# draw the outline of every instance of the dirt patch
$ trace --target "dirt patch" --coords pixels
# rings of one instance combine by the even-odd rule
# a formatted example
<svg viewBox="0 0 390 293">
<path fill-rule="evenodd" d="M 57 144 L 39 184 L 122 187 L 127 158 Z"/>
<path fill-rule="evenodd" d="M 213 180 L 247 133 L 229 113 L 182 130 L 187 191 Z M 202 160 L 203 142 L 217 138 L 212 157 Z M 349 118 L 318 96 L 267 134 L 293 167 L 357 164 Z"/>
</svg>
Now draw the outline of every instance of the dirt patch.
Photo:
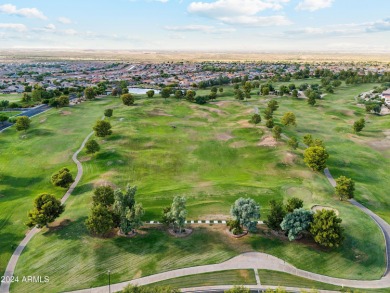
<svg viewBox="0 0 390 293">
<path fill-rule="evenodd" d="M 166 113 L 164 110 L 157 108 L 153 109 L 152 111 L 148 112 L 149 115 L 154 116 L 167 116 L 169 117 L 173 116 L 173 115 Z"/>
<path fill-rule="evenodd" d="M 383 131 L 385 138 L 381 140 L 372 141 L 368 143 L 373 148 L 381 151 L 390 149 L 390 130 L 387 130 Z"/>
<path fill-rule="evenodd" d="M 232 104 L 232 102 L 228 101 L 220 101 L 212 103 L 222 108 L 226 107 Z"/>
<path fill-rule="evenodd" d="M 72 112 L 68 111 L 60 111 L 60 114 L 64 116 L 67 116 L 72 114 Z"/>
<path fill-rule="evenodd" d="M 230 236 L 230 237 L 237 238 L 241 238 L 247 235 L 248 235 L 248 231 L 246 230 L 243 231 L 243 233 L 239 234 L 236 235 L 230 232 L 229 229 L 226 229 L 226 234 Z"/>
<path fill-rule="evenodd" d="M 216 113 L 220 115 L 227 115 L 228 113 L 220 109 L 212 108 L 206 108 L 203 110 L 207 110 L 207 111 Z"/>
<path fill-rule="evenodd" d="M 339 211 L 337 209 L 325 206 L 317 205 L 315 205 L 310 209 L 314 212 L 324 210 L 333 210 L 337 216 L 339 215 Z"/>
<path fill-rule="evenodd" d="M 230 147 L 237 148 L 242 148 L 247 146 L 248 145 L 246 141 L 237 141 L 232 143 L 231 142 Z"/>
<path fill-rule="evenodd" d="M 64 219 L 62 220 L 58 220 L 50 224 L 49 225 L 49 231 L 52 232 L 57 231 L 67 226 L 71 223 L 71 220 L 69 219 Z"/>
<path fill-rule="evenodd" d="M 284 158 L 283 159 L 283 163 L 287 165 L 291 165 L 294 164 L 297 157 L 298 156 L 292 153 L 288 152 L 287 152 Z"/>
<path fill-rule="evenodd" d="M 94 181 L 93 184 L 95 188 L 101 186 L 109 186 L 115 189 L 118 187 L 113 183 L 109 180 L 118 174 L 114 171 L 110 171 L 102 174 L 101 174 L 100 178 Z"/>
<path fill-rule="evenodd" d="M 234 138 L 231 134 L 227 133 L 220 133 L 216 135 L 216 139 L 222 141 L 227 141 L 233 138 Z"/>
<path fill-rule="evenodd" d="M 257 144 L 258 146 L 273 147 L 277 146 L 278 142 L 271 136 L 267 136 L 263 138 L 262 138 L 258 144 Z"/>
<path fill-rule="evenodd" d="M 252 128 L 255 126 L 252 124 L 247 120 L 241 120 L 236 122 L 241 126 L 239 127 L 246 128 Z"/>
<path fill-rule="evenodd" d="M 81 162 L 85 162 L 90 161 L 92 157 L 90 156 L 86 156 L 82 157 L 78 160 Z"/>
</svg>

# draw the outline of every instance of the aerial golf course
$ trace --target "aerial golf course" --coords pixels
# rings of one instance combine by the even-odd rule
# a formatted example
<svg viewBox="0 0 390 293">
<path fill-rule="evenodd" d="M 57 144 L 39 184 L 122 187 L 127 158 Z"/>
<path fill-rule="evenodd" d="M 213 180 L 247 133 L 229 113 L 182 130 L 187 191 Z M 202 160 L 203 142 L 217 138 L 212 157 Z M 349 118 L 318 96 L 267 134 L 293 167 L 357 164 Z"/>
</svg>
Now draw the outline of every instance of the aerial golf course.
<svg viewBox="0 0 390 293">
<path fill-rule="evenodd" d="M 379 116 L 366 113 L 364 108 L 357 105 L 356 96 L 373 88 L 377 84 L 342 85 L 332 94 L 328 94 L 313 107 L 302 98 L 267 96 L 258 96 L 255 89 L 249 101 L 235 101 L 232 87 L 225 87 L 214 102 L 202 105 L 172 98 L 165 100 L 157 95 L 152 99 L 139 95 L 134 106 L 125 106 L 118 97 L 105 97 L 70 107 L 54 109 L 32 118 L 31 128 L 26 133 L 10 128 L 0 134 L 0 270 L 2 274 L 12 253 L 28 229 L 24 224 L 35 197 L 42 193 L 50 193 L 61 199 L 66 190 L 51 185 L 50 176 L 65 166 L 76 176 L 76 167 L 71 158 L 107 107 L 114 110 L 113 116 L 105 119 L 111 122 L 113 134 L 104 138 L 95 138 L 101 148 L 97 154 L 89 155 L 82 151 L 79 156 L 84 168 L 82 180 L 66 203 L 65 213 L 33 238 L 23 252 L 16 267 L 15 275 L 38 275 L 50 277 L 50 283 L 13 283 L 10 289 L 16 292 L 52 292 L 73 290 L 105 285 L 107 281 L 107 270 L 111 270 L 111 282 L 116 283 L 157 273 L 191 266 L 220 263 L 244 252 L 254 251 L 267 253 L 280 258 L 301 269 L 320 274 L 347 279 L 371 280 L 380 279 L 386 269 L 385 246 L 382 232 L 371 218 L 346 201 L 340 201 L 323 173 L 313 171 L 304 164 L 302 145 L 295 150 L 287 146 L 285 138 L 275 141 L 263 118 L 263 111 L 270 99 L 278 100 L 279 107 L 274 114 L 274 122 L 280 126 L 280 118 L 287 112 L 294 112 L 298 126 L 282 126 L 282 133 L 301 142 L 305 134 L 322 139 L 330 156 L 327 165 L 335 178 L 344 175 L 352 178 L 356 183 L 355 199 L 390 223 L 390 197 L 388 193 L 390 157 L 390 116 Z M 227 236 L 225 225 L 192 225 L 194 233 L 184 238 L 171 237 L 162 226 L 145 225 L 133 239 L 114 235 L 102 239 L 91 235 L 84 224 L 91 206 L 93 189 L 102 184 L 124 189 L 127 184 L 138 187 L 136 199 L 145 209 L 144 221 L 160 221 L 163 208 L 171 204 L 173 196 L 179 195 L 187 197 L 188 220 L 228 220 L 231 206 L 238 197 L 252 197 L 260 206 L 261 220 L 265 220 L 269 210 L 269 201 L 298 197 L 304 201 L 304 207 L 309 209 L 314 205 L 335 208 L 342 219 L 346 238 L 342 246 L 336 249 L 323 249 L 308 239 L 291 242 L 270 233 L 264 225 L 259 225 L 257 232 L 239 239 Z M 238 284 L 255 282 L 251 272 L 230 272 L 230 279 Z M 357 135 L 352 128 L 354 121 L 362 117 L 366 119 L 366 127 Z M 248 122 L 257 108 L 263 120 L 256 126 Z M 206 94 L 210 90 L 198 90 L 196 95 Z M 272 280 L 270 272 L 261 272 Z M 190 285 L 204 284 L 188 280 Z M 298 85 L 304 81 L 294 81 Z"/>
</svg>

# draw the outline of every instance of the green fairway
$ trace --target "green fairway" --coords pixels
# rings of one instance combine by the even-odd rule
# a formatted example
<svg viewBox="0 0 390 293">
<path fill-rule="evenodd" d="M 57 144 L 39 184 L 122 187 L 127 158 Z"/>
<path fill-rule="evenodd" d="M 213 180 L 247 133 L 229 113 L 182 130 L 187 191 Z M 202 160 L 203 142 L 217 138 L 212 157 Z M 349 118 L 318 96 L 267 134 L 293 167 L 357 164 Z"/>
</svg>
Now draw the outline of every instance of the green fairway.
<svg viewBox="0 0 390 293">
<path fill-rule="evenodd" d="M 188 288 L 206 286 L 229 285 L 256 285 L 255 275 L 253 270 L 228 270 L 230 271 L 225 271 L 209 273 L 205 273 L 172 279 L 167 280 L 151 284 L 150 287 L 157 286 L 169 286 L 173 288 Z"/>
<path fill-rule="evenodd" d="M 8 100 L 11 103 L 16 102 L 20 102 L 22 100 L 22 96 L 24 95 L 20 94 L 6 94 L 0 93 L 0 101 L 4 100 Z"/>
<path fill-rule="evenodd" d="M 36 118 L 25 140 L 12 130 L 6 131 L 0 139 L 6 143 L 1 152 L 14 146 L 17 153 L 8 154 L 6 160 L 14 168 L 2 168 L 0 172 L 9 183 L 0 185 L 0 208 L 5 208 L 4 232 L 13 235 L 2 251 L 4 264 L 12 250 L 8 247 L 22 237 L 27 210 L 31 207 L 31 200 L 38 192 L 49 191 L 60 197 L 64 191 L 50 186 L 50 175 L 62 166 L 67 166 L 75 172 L 70 156 L 89 132 L 108 104 L 115 104 L 114 115 L 109 120 L 113 126 L 113 135 L 103 139 L 97 138 L 102 150 L 96 155 L 79 154 L 86 173 L 67 203 L 66 210 L 54 227 L 39 234 L 31 241 L 18 262 L 16 275 L 49 275 L 50 284 L 13 284 L 18 293 L 32 289 L 49 292 L 105 285 L 105 272 L 111 269 L 113 283 L 177 268 L 220 262 L 246 251 L 261 251 L 277 256 L 301 269 L 341 278 L 364 279 L 379 279 L 385 270 L 385 248 L 381 231 L 369 217 L 348 203 L 338 201 L 331 186 L 323 174 L 313 172 L 303 164 L 302 149 L 291 151 L 284 142 L 269 145 L 271 134 L 262 121 L 259 127 L 247 123 L 257 106 L 262 111 L 270 97 L 258 97 L 254 89 L 251 101 L 238 102 L 233 99 L 232 87 L 226 87 L 224 93 L 213 103 L 201 106 L 184 101 L 137 98 L 135 106 L 127 107 L 111 100 L 86 103 L 70 109 L 72 115 L 64 116 L 53 110 Z M 101 239 L 92 237 L 87 233 L 84 223 L 91 205 L 91 196 L 94 186 L 106 184 L 124 188 L 127 183 L 139 186 L 136 198 L 145 208 L 145 220 L 160 220 L 162 207 L 168 206 L 175 195 L 187 196 L 188 219 L 228 219 L 231 204 L 240 196 L 251 196 L 261 205 L 261 219 L 265 220 L 271 199 L 287 199 L 293 195 L 303 199 L 307 208 L 315 204 L 331 206 L 339 211 L 347 235 L 343 246 L 335 250 L 320 249 L 309 240 L 290 242 L 276 238 L 261 229 L 258 233 L 233 241 L 217 227 L 196 229 L 189 238 L 175 240 L 159 229 L 144 229 L 144 234 L 132 239 L 120 238 Z M 353 120 L 365 116 L 364 110 L 355 105 L 354 96 L 373 87 L 375 85 L 341 86 L 334 95 L 328 95 L 315 107 L 308 106 L 305 100 L 288 97 L 277 98 L 281 107 L 274 113 L 277 124 L 284 112 L 291 111 L 297 115 L 298 127 L 283 127 L 283 133 L 300 139 L 307 133 L 324 140 L 330 154 L 329 167 L 336 177 L 342 174 L 353 178 L 356 182 L 356 198 L 389 221 L 389 197 L 386 192 L 390 180 L 384 166 L 389 165 L 389 149 L 373 148 L 374 142 L 385 139 L 383 132 L 390 127 L 390 117 L 367 116 L 368 124 L 359 136 L 352 133 Z M 38 152 L 30 163 L 32 150 L 40 150 L 45 145 L 45 152 Z M 25 163 L 24 169 L 19 169 L 16 161 Z"/>
<path fill-rule="evenodd" d="M 0 111 L 0 114 L 5 115 L 8 117 L 11 117 L 19 114 L 22 112 L 16 111 Z"/>
</svg>

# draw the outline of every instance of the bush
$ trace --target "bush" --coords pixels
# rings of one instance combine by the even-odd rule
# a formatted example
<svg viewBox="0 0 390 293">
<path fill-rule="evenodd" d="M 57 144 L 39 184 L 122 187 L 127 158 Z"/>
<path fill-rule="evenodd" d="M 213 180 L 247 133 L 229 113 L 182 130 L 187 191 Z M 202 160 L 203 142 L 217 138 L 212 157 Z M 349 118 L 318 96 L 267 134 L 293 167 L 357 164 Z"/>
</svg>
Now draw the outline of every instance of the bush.
<svg viewBox="0 0 390 293">
<path fill-rule="evenodd" d="M 234 235 L 238 235 L 243 233 L 243 230 L 241 226 L 239 221 L 237 220 L 231 219 L 227 221 L 227 226 L 229 227 L 229 231 L 233 233 Z"/>
<path fill-rule="evenodd" d="M 104 112 L 104 116 L 108 117 L 112 117 L 113 113 L 113 109 L 106 109 Z"/>
<path fill-rule="evenodd" d="M 316 243 L 322 246 L 333 248 L 334 247 L 339 247 L 342 243 L 344 239 L 344 230 L 341 226 L 342 219 L 338 218 L 333 210 L 324 210 L 318 211 L 314 214 L 313 221 L 310 226 L 310 232 L 314 239 Z"/>
<path fill-rule="evenodd" d="M 99 145 L 96 141 L 97 140 L 90 140 L 86 143 L 85 148 L 86 146 L 86 153 L 88 154 L 92 154 L 98 152 L 100 150 L 100 146 Z"/>
<path fill-rule="evenodd" d="M 133 96 L 132 95 L 127 93 L 128 94 L 123 94 L 121 97 L 123 104 L 127 106 L 133 105 L 135 100 Z"/>
<path fill-rule="evenodd" d="M 68 168 L 62 168 L 59 172 L 52 175 L 51 180 L 53 184 L 54 185 L 59 187 L 68 188 L 74 181 L 73 177 Z"/>
<path fill-rule="evenodd" d="M 336 185 L 335 189 L 336 191 L 336 195 L 338 195 L 341 201 L 342 200 L 347 200 L 353 198 L 354 196 L 355 185 L 353 180 L 344 176 L 340 176 L 340 177 L 336 179 Z"/>
</svg>

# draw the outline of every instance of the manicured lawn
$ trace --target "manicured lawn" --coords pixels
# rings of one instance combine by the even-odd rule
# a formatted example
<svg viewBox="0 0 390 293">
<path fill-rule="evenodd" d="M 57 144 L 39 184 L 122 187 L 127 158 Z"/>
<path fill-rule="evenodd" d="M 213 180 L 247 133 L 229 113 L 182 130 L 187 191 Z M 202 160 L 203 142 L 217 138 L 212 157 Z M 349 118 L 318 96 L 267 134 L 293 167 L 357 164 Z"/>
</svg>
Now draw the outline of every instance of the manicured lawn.
<svg viewBox="0 0 390 293">
<path fill-rule="evenodd" d="M 21 101 L 22 97 L 22 94 L 4 94 L 0 93 L 0 101 L 4 100 L 8 100 L 10 103 L 17 102 Z"/>
<path fill-rule="evenodd" d="M 105 271 L 111 269 L 113 282 L 118 282 L 163 271 L 188 266 L 221 262 L 245 251 L 262 251 L 279 257 L 302 269 L 337 277 L 357 279 L 380 279 L 385 267 L 384 242 L 380 230 L 370 218 L 348 203 L 338 201 L 323 174 L 311 172 L 303 163 L 302 148 L 292 152 L 282 141 L 275 147 L 257 145 L 271 133 L 263 125 L 256 127 L 247 123 L 256 106 L 263 111 L 269 97 L 254 96 L 249 102 L 239 102 L 234 100 L 231 86 L 216 103 L 200 106 L 182 101 L 138 98 L 135 106 L 127 107 L 120 105 L 114 109 L 114 115 L 110 120 L 113 126 L 113 136 L 98 140 L 102 150 L 95 156 L 81 155 L 85 172 L 82 181 L 67 203 L 66 211 L 58 222 L 69 218 L 70 223 L 38 235 L 30 242 L 17 267 L 16 275 L 50 275 L 50 284 L 15 284 L 14 289 L 18 292 L 26 292 L 32 288 L 44 292 L 84 288 L 106 284 Z M 261 205 L 261 220 L 269 213 L 269 200 L 296 196 L 303 199 L 308 209 L 314 204 L 330 205 L 339 211 L 346 234 L 345 245 L 333 251 L 320 249 L 310 241 L 292 242 L 276 239 L 262 231 L 232 242 L 222 231 L 203 228 L 195 230 L 193 235 L 184 239 L 174 239 L 158 229 L 145 230 L 145 234 L 132 239 L 117 238 L 103 239 L 90 237 L 83 223 L 88 215 L 94 186 L 109 184 L 122 188 L 129 184 L 138 186 L 137 200 L 142 203 L 146 211 L 144 220 L 159 220 L 163 206 L 168 206 L 175 195 L 186 195 L 189 219 L 222 219 L 228 217 L 231 204 L 240 196 L 251 196 Z M 293 111 L 297 116 L 298 127 L 284 127 L 283 131 L 288 135 L 300 138 L 307 133 L 324 140 L 330 154 L 329 167 L 336 177 L 341 174 L 352 177 L 357 183 L 356 197 L 386 219 L 390 219 L 386 186 L 390 183 L 385 168 L 389 162 L 388 150 L 373 149 L 372 141 L 384 139 L 382 130 L 388 129 L 390 117 L 367 116 L 370 122 L 360 135 L 351 134 L 351 126 L 354 120 L 364 115 L 363 110 L 354 105 L 354 95 L 372 88 L 373 84 L 356 86 L 343 86 L 333 95 L 328 95 L 313 109 L 304 100 L 288 97 L 276 98 L 281 104 L 274 116 L 277 124 L 284 112 Z M 17 146 L 20 154 L 7 157 L 10 162 L 18 161 L 28 162 L 32 151 L 46 146 L 50 150 L 37 156 L 35 164 L 49 169 L 43 173 L 34 169 L 2 172 L 13 178 L 7 186 L 1 188 L 15 189 L 27 181 L 32 187 L 26 197 L 19 196 L 18 202 L 6 211 L 7 216 L 17 209 L 16 219 L 23 219 L 34 195 L 47 190 L 61 196 L 61 191 L 50 186 L 49 177 L 58 167 L 69 166 L 74 171 L 70 156 L 90 130 L 92 125 L 108 105 L 103 102 L 93 102 L 71 109 L 76 113 L 63 117 L 53 112 L 40 116 L 31 131 L 42 134 L 48 126 L 44 123 L 39 124 L 39 119 L 53 116 L 56 127 L 51 128 L 54 135 L 31 145 L 22 145 L 19 136 L 12 131 L 3 133 L 9 146 Z M 7 232 L 20 237 L 24 229 L 21 221 Z M 78 113 L 74 129 L 69 117 Z M 0 203 L 6 207 L 11 203 L 2 197 Z M 13 193 L 0 191 L 5 194 L 20 194 L 24 188 Z M 55 147 L 50 144 L 53 137 L 57 138 Z M 38 174 L 36 180 L 30 180 L 31 174 Z M 70 132 L 61 136 L 59 129 Z M 51 162 L 49 168 L 42 161 Z"/>
<path fill-rule="evenodd" d="M 206 286 L 229 285 L 256 285 L 256 281 L 255 276 L 253 270 L 230 270 L 226 271 L 216 272 L 210 273 L 206 273 L 176 278 L 155 283 L 149 285 L 150 287 L 157 286 L 169 286 L 173 288 L 186 288 Z"/>
<path fill-rule="evenodd" d="M 11 117 L 21 113 L 22 112 L 16 111 L 0 111 L 0 114 L 5 115 L 8 117 Z"/>
</svg>

